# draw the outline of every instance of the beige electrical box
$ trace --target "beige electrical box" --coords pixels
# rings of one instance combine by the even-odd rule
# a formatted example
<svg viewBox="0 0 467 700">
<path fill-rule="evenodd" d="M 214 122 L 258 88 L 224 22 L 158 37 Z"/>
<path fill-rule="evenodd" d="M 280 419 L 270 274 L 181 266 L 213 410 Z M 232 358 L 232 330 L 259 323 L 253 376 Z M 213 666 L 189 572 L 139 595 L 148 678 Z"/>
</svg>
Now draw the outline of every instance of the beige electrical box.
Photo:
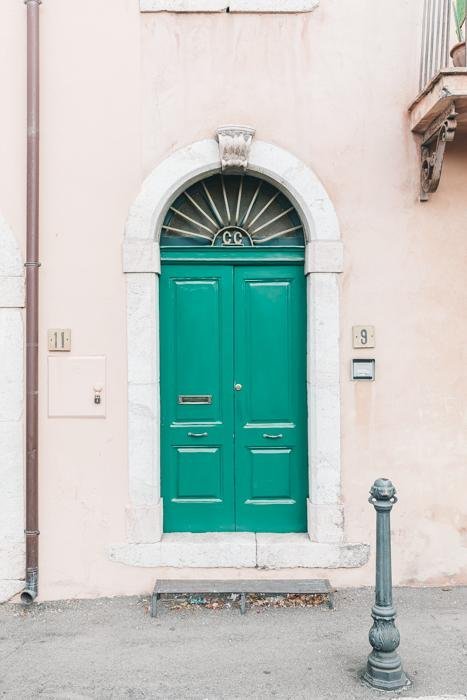
<svg viewBox="0 0 467 700">
<path fill-rule="evenodd" d="M 105 417 L 106 397 L 106 358 L 102 356 L 70 357 L 57 356 L 49 356 L 48 361 L 48 417 Z"/>
<path fill-rule="evenodd" d="M 71 351 L 71 329 L 66 329 L 61 328 L 57 329 L 48 329 L 48 350 L 51 352 L 66 352 Z"/>
<path fill-rule="evenodd" d="M 375 348 L 375 326 L 353 326 L 352 330 L 353 340 L 353 348 Z"/>
</svg>

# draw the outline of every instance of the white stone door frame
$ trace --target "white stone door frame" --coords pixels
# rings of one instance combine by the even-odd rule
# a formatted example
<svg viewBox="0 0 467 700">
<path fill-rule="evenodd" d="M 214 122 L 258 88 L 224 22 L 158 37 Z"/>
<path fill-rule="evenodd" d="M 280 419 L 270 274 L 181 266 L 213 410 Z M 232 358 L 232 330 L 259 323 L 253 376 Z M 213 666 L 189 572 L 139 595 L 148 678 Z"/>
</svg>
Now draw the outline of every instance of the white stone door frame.
<svg viewBox="0 0 467 700">
<path fill-rule="evenodd" d="M 24 279 L 24 269 L 20 249 L 10 228 L 0 214 L 0 436 L 0 603 L 9 599 L 24 587 L 25 558 L 24 515 L 24 356 L 23 320 L 22 316 L 25 298 Z"/>
<path fill-rule="evenodd" d="M 163 534 L 163 515 L 160 491 L 160 411 L 159 378 L 158 279 L 160 272 L 159 236 L 165 214 L 176 196 L 195 181 L 220 171 L 219 147 L 215 140 L 208 139 L 190 145 L 175 152 L 154 168 L 145 181 L 130 211 L 126 226 L 123 250 L 123 270 L 126 275 L 127 289 L 129 487 L 130 503 L 127 509 L 127 543 L 111 547 L 110 555 L 113 560 L 135 565 L 210 566 L 359 566 L 367 560 L 367 545 L 344 544 L 344 520 L 341 502 L 339 338 L 339 304 L 338 275 L 343 271 L 343 252 L 336 212 L 323 186 L 311 169 L 292 154 L 270 143 L 256 141 L 252 144 L 248 162 L 248 172 L 265 178 L 282 190 L 295 206 L 302 220 L 306 237 L 305 270 L 307 277 L 307 312 L 308 316 L 307 353 L 309 464 L 308 535 L 274 535 L 247 533 Z M 225 557 L 226 543 L 230 554 Z"/>
</svg>

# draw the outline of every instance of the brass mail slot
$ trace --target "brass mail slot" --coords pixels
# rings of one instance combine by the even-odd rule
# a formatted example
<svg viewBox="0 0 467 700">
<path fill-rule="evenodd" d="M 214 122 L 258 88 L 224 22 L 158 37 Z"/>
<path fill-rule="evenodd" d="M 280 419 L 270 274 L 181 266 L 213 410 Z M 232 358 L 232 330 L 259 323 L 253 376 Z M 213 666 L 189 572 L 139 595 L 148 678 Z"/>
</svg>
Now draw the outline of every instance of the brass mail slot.
<svg viewBox="0 0 467 700">
<path fill-rule="evenodd" d="M 180 404 L 197 405 L 204 404 L 204 405 L 208 404 L 212 404 L 212 395 L 178 395 L 178 403 Z"/>
</svg>

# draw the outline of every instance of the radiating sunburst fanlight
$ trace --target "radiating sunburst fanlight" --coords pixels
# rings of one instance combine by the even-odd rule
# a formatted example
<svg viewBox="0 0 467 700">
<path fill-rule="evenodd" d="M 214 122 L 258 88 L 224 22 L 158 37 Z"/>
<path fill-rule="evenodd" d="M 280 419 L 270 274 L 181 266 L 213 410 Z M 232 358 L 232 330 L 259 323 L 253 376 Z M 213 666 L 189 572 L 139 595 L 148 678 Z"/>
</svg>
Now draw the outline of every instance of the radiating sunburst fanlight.
<svg viewBox="0 0 467 700">
<path fill-rule="evenodd" d="M 225 175 L 217 174 L 196 183 L 180 194 L 170 207 L 162 225 L 161 246 L 168 246 L 304 246 L 304 236 L 302 224 L 294 207 L 285 195 L 267 181 L 248 175 Z"/>
</svg>

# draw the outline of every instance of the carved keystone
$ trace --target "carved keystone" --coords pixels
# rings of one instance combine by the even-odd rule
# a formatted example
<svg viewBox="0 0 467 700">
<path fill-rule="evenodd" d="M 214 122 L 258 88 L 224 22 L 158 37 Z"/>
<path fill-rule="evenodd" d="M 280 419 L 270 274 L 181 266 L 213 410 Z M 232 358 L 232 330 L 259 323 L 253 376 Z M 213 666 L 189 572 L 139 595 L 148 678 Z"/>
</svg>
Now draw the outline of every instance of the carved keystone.
<svg viewBox="0 0 467 700">
<path fill-rule="evenodd" d="M 217 136 L 219 144 L 219 152 L 222 171 L 230 170 L 239 171 L 246 171 L 252 142 L 255 131 L 252 127 L 231 125 L 228 125 L 217 128 Z"/>
</svg>

